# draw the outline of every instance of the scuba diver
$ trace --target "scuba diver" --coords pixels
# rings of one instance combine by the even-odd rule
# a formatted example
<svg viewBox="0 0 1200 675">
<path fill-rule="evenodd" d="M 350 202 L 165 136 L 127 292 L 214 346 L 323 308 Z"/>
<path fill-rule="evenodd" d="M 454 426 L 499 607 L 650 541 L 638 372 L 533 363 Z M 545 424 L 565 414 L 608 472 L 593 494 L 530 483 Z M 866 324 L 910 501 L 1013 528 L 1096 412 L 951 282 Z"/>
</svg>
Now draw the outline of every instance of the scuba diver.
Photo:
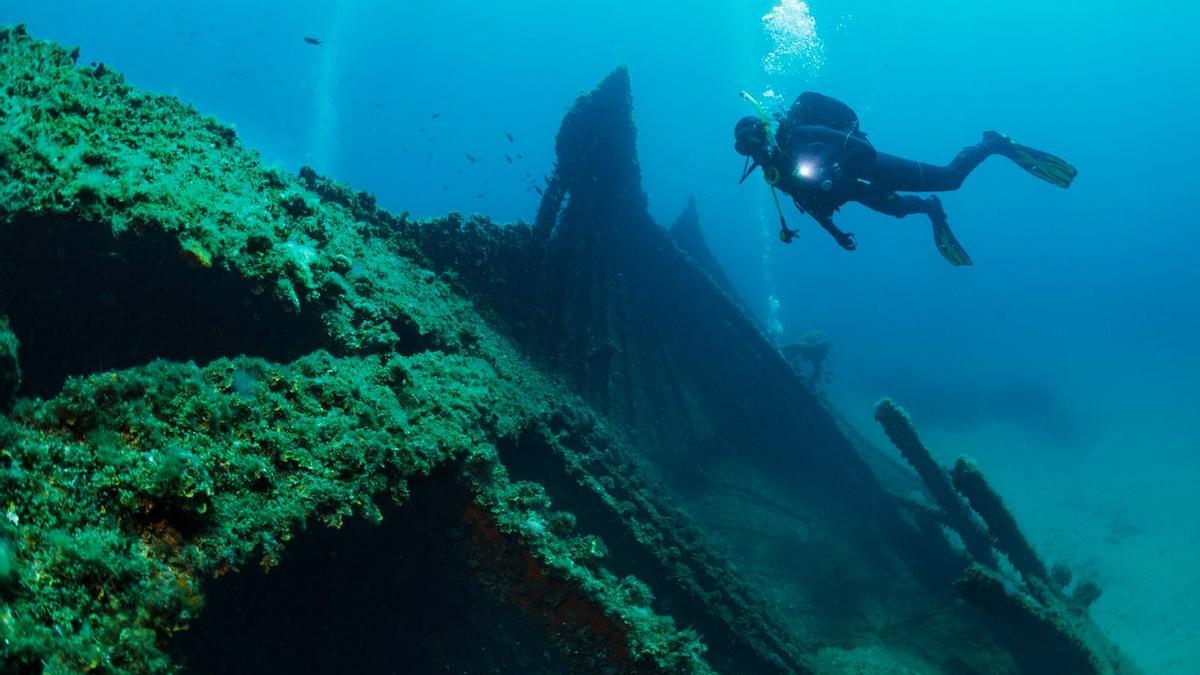
<svg viewBox="0 0 1200 675">
<path fill-rule="evenodd" d="M 790 196 L 797 208 L 813 217 L 845 250 L 852 251 L 857 246 L 853 233 L 841 231 L 833 222 L 833 215 L 847 202 L 856 201 L 875 211 L 900 218 L 912 214 L 925 214 L 932 220 L 934 240 L 940 254 L 953 265 L 969 265 L 973 262 L 952 233 L 939 198 L 902 195 L 898 192 L 934 192 L 958 190 L 964 180 L 984 159 L 996 154 L 1007 158 L 1034 176 L 1062 188 L 1069 187 L 1078 171 L 1059 157 L 1021 145 L 994 131 L 984 132 L 982 142 L 963 149 L 947 166 L 935 166 L 876 151 L 861 130 L 856 113 L 843 102 L 811 91 L 800 95 L 785 115 L 777 115 L 779 129 L 773 133 L 771 121 L 760 105 L 747 92 L 741 94 L 758 109 L 759 115 L 743 117 L 735 126 L 735 150 L 748 159 L 740 182 L 744 182 L 758 166 L 762 168 L 780 216 L 780 240 L 789 244 L 798 232 L 787 227 L 776 189 Z"/>
</svg>

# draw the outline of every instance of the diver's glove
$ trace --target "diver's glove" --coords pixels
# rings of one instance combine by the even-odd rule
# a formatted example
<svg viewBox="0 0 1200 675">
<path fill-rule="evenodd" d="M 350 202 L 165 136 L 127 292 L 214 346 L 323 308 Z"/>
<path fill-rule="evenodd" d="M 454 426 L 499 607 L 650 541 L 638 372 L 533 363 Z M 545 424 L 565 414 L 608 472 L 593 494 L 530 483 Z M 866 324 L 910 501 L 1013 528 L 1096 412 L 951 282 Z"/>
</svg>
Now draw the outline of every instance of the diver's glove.
<svg viewBox="0 0 1200 675">
<path fill-rule="evenodd" d="M 844 249 L 848 251 L 854 251 L 857 246 L 854 234 L 846 232 L 835 234 L 835 238 L 838 244 Z"/>
<path fill-rule="evenodd" d="M 781 229 L 779 233 L 779 237 L 782 242 L 786 244 L 791 243 L 800 232 L 797 230 L 788 228 L 786 225 L 781 225 Z"/>
</svg>

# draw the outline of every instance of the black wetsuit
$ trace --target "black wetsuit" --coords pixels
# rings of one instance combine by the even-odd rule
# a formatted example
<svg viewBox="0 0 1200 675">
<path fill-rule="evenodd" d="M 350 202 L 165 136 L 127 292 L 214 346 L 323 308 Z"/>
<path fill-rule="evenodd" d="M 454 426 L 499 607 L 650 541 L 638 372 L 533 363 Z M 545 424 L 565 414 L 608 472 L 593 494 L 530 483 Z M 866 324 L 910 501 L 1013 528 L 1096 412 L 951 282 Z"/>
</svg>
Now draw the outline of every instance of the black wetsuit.
<svg viewBox="0 0 1200 675">
<path fill-rule="evenodd" d="M 884 214 L 899 217 L 920 213 L 926 214 L 936 221 L 946 219 L 940 203 L 936 198 L 897 194 L 901 192 L 936 192 L 957 190 L 967 176 L 985 159 L 997 151 L 984 143 L 966 147 L 946 166 L 938 166 L 877 152 L 860 131 L 840 131 L 829 127 L 810 125 L 788 125 L 784 122 L 777 133 L 773 152 L 762 165 L 770 182 L 793 198 L 796 206 L 813 217 L 845 248 L 855 248 L 853 236 L 838 229 L 832 220 L 833 214 L 845 203 L 855 201 Z"/>
</svg>

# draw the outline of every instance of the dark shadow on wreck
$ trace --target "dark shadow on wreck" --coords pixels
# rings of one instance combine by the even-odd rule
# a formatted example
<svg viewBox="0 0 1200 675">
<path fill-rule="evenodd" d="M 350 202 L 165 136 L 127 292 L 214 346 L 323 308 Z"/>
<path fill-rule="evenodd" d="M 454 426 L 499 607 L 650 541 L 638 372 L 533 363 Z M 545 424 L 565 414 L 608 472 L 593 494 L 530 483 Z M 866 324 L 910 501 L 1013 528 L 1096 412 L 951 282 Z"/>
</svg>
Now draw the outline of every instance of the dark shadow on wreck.
<svg viewBox="0 0 1200 675">
<path fill-rule="evenodd" d="M 488 673 L 502 666 L 503 672 L 556 674 L 570 672 L 542 631 L 524 619 L 516 609 L 481 584 L 472 565 L 471 536 L 461 516 L 470 503 L 470 494 L 455 478 L 455 471 L 445 470 L 414 485 L 410 500 L 401 507 L 384 504 L 384 520 L 379 526 L 353 520 L 340 529 L 314 528 L 299 536 L 280 565 L 269 574 L 232 575 L 211 585 L 204 615 L 172 643 L 177 654 L 193 673 L 263 674 L 314 673 Z"/>
<path fill-rule="evenodd" d="M 6 315 L 20 331 L 24 394 L 45 397 L 58 391 L 67 377 L 141 365 L 156 359 L 191 360 L 204 364 L 219 357 L 249 354 L 284 362 L 317 349 L 315 316 L 288 311 L 251 289 L 238 276 L 186 261 L 174 239 L 159 235 L 114 236 L 108 226 L 74 220 L 22 217 L 0 231 L 0 315 Z"/>
</svg>

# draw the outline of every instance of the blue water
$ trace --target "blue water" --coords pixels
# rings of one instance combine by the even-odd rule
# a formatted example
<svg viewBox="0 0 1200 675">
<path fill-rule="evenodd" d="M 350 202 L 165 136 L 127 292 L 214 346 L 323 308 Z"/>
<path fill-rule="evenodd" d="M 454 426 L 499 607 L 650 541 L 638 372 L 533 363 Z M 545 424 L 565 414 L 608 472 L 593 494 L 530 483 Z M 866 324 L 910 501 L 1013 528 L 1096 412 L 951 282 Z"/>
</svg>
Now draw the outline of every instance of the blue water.
<svg viewBox="0 0 1200 675">
<path fill-rule="evenodd" d="M 36 36 L 82 46 L 82 61 L 105 61 L 143 88 L 171 93 L 228 122 L 269 161 L 292 170 L 304 164 L 377 194 L 383 206 L 427 217 L 453 210 L 484 213 L 502 221 L 533 218 L 538 196 L 532 188 L 552 166 L 554 134 L 566 105 L 619 63 L 631 66 L 645 184 L 654 217 L 668 225 L 694 193 L 710 244 L 751 307 L 780 326 L 782 343 L 817 328 L 832 340 L 837 377 L 828 394 L 867 430 L 871 402 L 888 393 L 907 403 L 946 460 L 963 451 L 979 457 L 1044 551 L 1093 571 L 1107 586 L 1096 617 L 1151 672 L 1200 672 L 1200 574 L 1191 569 L 1200 547 L 1200 420 L 1200 353 L 1195 346 L 1200 327 L 1200 219 L 1194 209 L 1200 139 L 1193 127 L 1200 104 L 1200 7 L 1178 2 L 812 0 L 816 42 L 781 74 L 767 73 L 763 59 L 773 48 L 761 21 L 774 1 L 384 2 L 72 2 L 8 0 L 0 6 L 0 23 L 25 22 Z M 851 204 L 838 220 L 858 236 L 859 250 L 849 254 L 794 210 L 788 218 L 803 234 L 789 247 L 774 239 L 769 191 L 757 179 L 736 185 L 742 159 L 732 152 L 732 125 L 750 110 L 737 94 L 744 89 L 760 96 L 771 89 L 784 101 L 813 88 L 847 101 L 880 150 L 940 164 L 990 128 L 1072 160 L 1081 176 L 1066 192 L 1038 182 L 1001 159 L 991 159 L 944 201 L 958 237 L 977 263 L 954 269 L 937 257 L 924 219 L 892 220 Z"/>
</svg>

